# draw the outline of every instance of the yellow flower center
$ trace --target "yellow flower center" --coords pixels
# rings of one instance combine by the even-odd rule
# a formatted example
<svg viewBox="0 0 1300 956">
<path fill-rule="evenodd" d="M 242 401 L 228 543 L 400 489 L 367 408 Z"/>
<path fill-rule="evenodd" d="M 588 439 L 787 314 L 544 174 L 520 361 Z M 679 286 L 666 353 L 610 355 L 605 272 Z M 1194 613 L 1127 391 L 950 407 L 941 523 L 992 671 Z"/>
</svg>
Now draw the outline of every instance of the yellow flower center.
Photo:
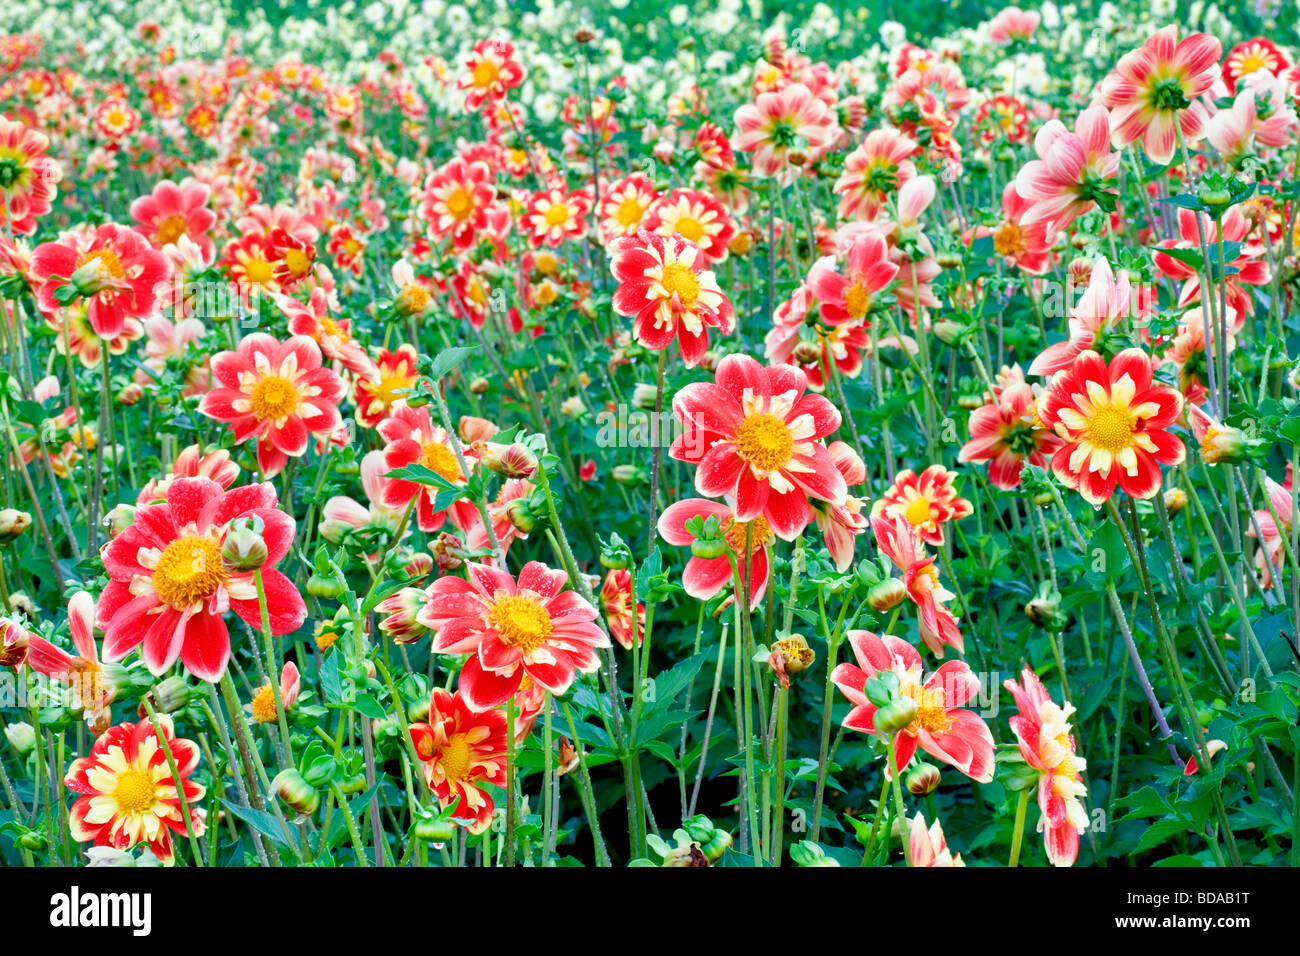
<svg viewBox="0 0 1300 956">
<path fill-rule="evenodd" d="M 1016 223 L 1006 222 L 997 229 L 993 236 L 995 250 L 1001 255 L 1007 257 L 1013 257 L 1022 254 L 1027 250 L 1023 241 L 1021 229 Z"/>
<path fill-rule="evenodd" d="M 166 218 L 159 223 L 157 229 L 157 237 L 161 245 L 174 244 L 180 236 L 186 233 L 186 221 L 184 217 L 177 215 Z"/>
<path fill-rule="evenodd" d="M 901 693 L 914 699 L 918 706 L 917 714 L 912 723 L 905 731 L 914 737 L 921 729 L 932 735 L 947 733 L 955 721 L 949 714 L 945 706 L 943 691 L 939 688 L 927 689 L 915 683 L 902 686 Z"/>
<path fill-rule="evenodd" d="M 1105 406 L 1095 412 L 1088 425 L 1088 439 L 1094 446 L 1114 452 L 1130 446 L 1133 434 L 1132 421 L 1127 410 L 1111 406 Z"/>
<path fill-rule="evenodd" d="M 792 455 L 794 441 L 788 426 L 784 420 L 768 413 L 760 413 L 746 418 L 737 426 L 735 439 L 739 455 L 757 468 L 767 471 L 775 470 L 788 462 Z"/>
<path fill-rule="evenodd" d="M 449 481 L 455 483 L 460 481 L 463 477 L 457 460 L 453 451 L 441 442 L 431 441 L 423 445 L 420 463 Z"/>
<path fill-rule="evenodd" d="M 119 258 L 113 250 L 104 248 L 87 253 L 78 259 L 77 268 L 97 259 L 95 267 L 97 272 L 119 280 L 124 278 L 126 274 Z"/>
<path fill-rule="evenodd" d="M 1263 54 L 1253 51 L 1241 58 L 1240 65 L 1239 75 L 1243 76 L 1269 66 L 1269 62 Z"/>
<path fill-rule="evenodd" d="M 251 702 L 253 719 L 259 723 L 271 723 L 277 720 L 277 711 L 274 700 L 274 692 L 271 685 L 267 684 L 258 689 Z"/>
<path fill-rule="evenodd" d="M 703 225 L 696 219 L 689 217 L 683 217 L 676 222 L 676 231 L 686 239 L 693 242 L 697 242 L 706 234 Z"/>
<path fill-rule="evenodd" d="M 617 210 L 616 217 L 618 222 L 625 227 L 630 227 L 639 223 L 643 216 L 643 208 L 636 199 L 630 198 L 622 201 Z"/>
<path fill-rule="evenodd" d="M 459 188 L 454 191 L 446 198 L 446 206 L 448 211 L 457 221 L 464 221 L 472 213 L 474 206 L 473 194 L 467 189 Z"/>
<path fill-rule="evenodd" d="M 471 749 L 464 734 L 455 734 L 449 738 L 447 745 L 443 748 L 439 758 L 439 764 L 448 781 L 458 781 L 463 779 L 467 776 L 471 761 Z"/>
<path fill-rule="evenodd" d="M 120 775 L 112 795 L 122 812 L 141 812 L 151 808 L 155 800 L 156 793 L 153 781 L 147 773 L 137 770 L 130 770 Z"/>
<path fill-rule="evenodd" d="M 273 280 L 273 266 L 268 262 L 262 259 L 252 259 L 244 264 L 244 273 L 249 281 L 259 285 L 265 285 Z"/>
<path fill-rule="evenodd" d="M 474 86 L 481 88 L 487 88 L 496 82 L 499 76 L 499 68 L 489 60 L 482 60 L 474 68 L 472 76 Z"/>
<path fill-rule="evenodd" d="M 291 248 L 286 251 L 283 262 L 294 276 L 303 276 L 310 270 L 312 259 L 303 249 Z"/>
<path fill-rule="evenodd" d="M 764 517 L 760 515 L 749 522 L 733 521 L 725 534 L 726 539 L 733 552 L 738 555 L 743 555 L 745 551 L 746 538 L 748 533 L 751 554 L 763 548 L 773 539 L 774 535 Z M 753 529 L 747 532 L 748 527 Z"/>
<path fill-rule="evenodd" d="M 278 421 L 297 411 L 301 401 L 298 391 L 289 380 L 279 376 L 269 375 L 257 382 L 250 399 L 250 407 L 255 416 L 261 421 L 272 420 Z"/>
<path fill-rule="evenodd" d="M 850 287 L 845 295 L 846 310 L 853 319 L 861 319 L 868 311 L 871 304 L 871 297 L 869 291 L 858 281 Z"/>
<path fill-rule="evenodd" d="M 520 595 L 508 595 L 497 601 L 493 606 L 489 616 L 490 622 L 506 645 L 519 647 L 523 652 L 530 652 L 545 643 L 551 634 L 553 626 L 547 609 L 533 599 Z"/>
<path fill-rule="evenodd" d="M 403 287 L 400 294 L 400 298 L 404 308 L 408 313 L 415 314 L 423 313 L 428 308 L 430 296 L 427 290 L 418 283 L 412 283 Z"/>
<path fill-rule="evenodd" d="M 698 277 L 690 267 L 679 263 L 671 263 L 664 267 L 662 283 L 669 297 L 676 295 L 684 307 L 690 308 L 695 303 L 701 289 Z"/>
<path fill-rule="evenodd" d="M 544 214 L 545 221 L 548 226 L 557 226 L 565 224 L 569 217 L 568 207 L 561 203 L 551 205 Z"/>
<path fill-rule="evenodd" d="M 932 513 L 931 501 L 924 497 L 918 497 L 910 502 L 905 509 L 904 516 L 911 525 L 916 526 L 924 524 L 930 520 Z"/>
<path fill-rule="evenodd" d="M 188 534 L 172 542 L 165 548 L 152 575 L 152 584 L 160 600 L 178 610 L 183 610 L 213 595 L 226 580 L 227 574 L 221 558 L 219 542 L 212 538 Z"/>
</svg>

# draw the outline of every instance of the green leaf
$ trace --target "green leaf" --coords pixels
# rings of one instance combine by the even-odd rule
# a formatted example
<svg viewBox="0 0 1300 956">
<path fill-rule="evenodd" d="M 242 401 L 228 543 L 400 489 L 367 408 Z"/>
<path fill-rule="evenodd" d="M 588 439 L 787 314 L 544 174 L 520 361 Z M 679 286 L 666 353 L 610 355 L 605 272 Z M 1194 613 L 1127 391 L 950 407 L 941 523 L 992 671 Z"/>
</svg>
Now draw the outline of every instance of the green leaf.
<svg viewBox="0 0 1300 956">
<path fill-rule="evenodd" d="M 292 845 L 286 840 L 284 832 L 275 816 L 270 813 L 239 805 L 223 798 L 222 803 L 237 817 L 247 823 L 264 836 L 278 845 L 293 849 Z"/>
<path fill-rule="evenodd" d="M 436 382 L 442 378 L 451 370 L 462 363 L 466 358 L 477 350 L 478 346 L 468 346 L 466 347 L 453 347 L 440 352 L 434 359 L 430 368 L 429 377 Z"/>
</svg>

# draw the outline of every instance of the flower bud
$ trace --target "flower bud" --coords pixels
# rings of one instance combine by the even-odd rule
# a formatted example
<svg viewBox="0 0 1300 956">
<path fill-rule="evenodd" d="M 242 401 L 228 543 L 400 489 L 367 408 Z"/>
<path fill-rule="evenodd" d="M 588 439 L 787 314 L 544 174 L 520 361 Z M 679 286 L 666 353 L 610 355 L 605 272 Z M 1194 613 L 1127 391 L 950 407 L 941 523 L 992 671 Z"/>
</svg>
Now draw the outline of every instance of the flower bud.
<svg viewBox="0 0 1300 956">
<path fill-rule="evenodd" d="M 489 441 L 498 431 L 497 426 L 487 419 L 471 416 L 461 416 L 458 425 L 458 433 L 462 441 L 471 444 L 478 441 Z"/>
<path fill-rule="evenodd" d="M 1169 514 L 1174 515 L 1181 511 L 1188 504 L 1188 497 L 1185 491 L 1177 487 L 1170 487 L 1164 493 L 1164 503 Z"/>
<path fill-rule="evenodd" d="M 132 505 L 118 504 L 104 517 L 104 522 L 113 536 L 119 535 L 133 524 L 135 509 Z"/>
<path fill-rule="evenodd" d="M 909 726 L 916 718 L 918 711 L 918 704 L 913 698 L 905 696 L 896 698 L 884 707 L 877 708 L 873 720 L 876 730 L 883 733 L 892 734 L 902 730 Z"/>
<path fill-rule="evenodd" d="M 71 284 L 76 293 L 84 297 L 91 297 L 102 291 L 113 289 L 123 290 L 131 288 L 123 276 L 121 266 L 116 264 L 116 255 L 109 250 L 102 250 L 85 261 L 75 270 L 70 278 Z M 106 260 L 105 255 L 113 256 L 111 260 Z"/>
<path fill-rule="evenodd" d="M 153 689 L 152 693 L 154 706 L 157 712 L 164 713 L 174 713 L 185 707 L 193 697 L 193 690 L 183 677 L 176 674 L 159 682 Z"/>
<path fill-rule="evenodd" d="M 454 837 L 457 825 L 450 819 L 441 819 L 438 814 L 426 813 L 417 817 L 414 828 L 415 834 L 418 838 L 432 843 L 446 843 Z"/>
<path fill-rule="evenodd" d="M 1015 749 L 998 754 L 997 761 L 1002 769 L 1001 777 L 1005 786 L 1012 792 L 1019 792 L 1037 787 L 1039 782 L 1039 775 L 1037 770 L 1029 765 Z"/>
<path fill-rule="evenodd" d="M 331 599 L 340 597 L 347 591 L 347 583 L 340 574 L 332 570 L 325 573 L 315 572 L 308 578 L 307 589 L 310 594 L 317 598 Z"/>
<path fill-rule="evenodd" d="M 483 395 L 489 390 L 490 386 L 488 379 L 482 376 L 478 376 L 471 380 L 470 387 L 470 391 L 476 395 Z"/>
<path fill-rule="evenodd" d="M 476 441 L 473 446 L 484 466 L 494 472 L 507 478 L 529 478 L 536 474 L 538 463 L 536 455 L 519 441 L 508 445 L 484 441 Z"/>
<path fill-rule="evenodd" d="M 268 560 L 268 549 L 262 533 L 262 520 L 254 517 L 249 519 L 241 519 L 233 523 L 226 535 L 221 550 L 222 561 L 225 565 L 236 572 L 244 572 L 260 569 Z"/>
<path fill-rule="evenodd" d="M 1203 459 L 1209 464 L 1217 464 L 1221 463 L 1236 464 L 1244 460 L 1247 446 L 1247 440 L 1243 432 L 1238 428 L 1217 423 L 1208 424 L 1200 443 L 1200 449 Z"/>
<path fill-rule="evenodd" d="M 522 533 L 527 534 L 533 531 L 537 525 L 537 519 L 530 509 L 527 499 L 518 498 L 510 501 L 506 507 L 506 514 L 512 525 Z"/>
<path fill-rule="evenodd" d="M 561 403 L 561 411 L 567 418 L 576 419 L 582 417 L 586 412 L 586 407 L 579 396 L 572 396 Z"/>
<path fill-rule="evenodd" d="M 795 363 L 802 365 L 812 365 L 821 363 L 822 349 L 818 343 L 807 341 L 801 341 L 794 346 L 792 357 Z"/>
<path fill-rule="evenodd" d="M 384 615 L 378 625 L 381 632 L 389 635 L 395 642 L 405 644 L 416 642 L 428 633 L 428 629 L 416 619 L 425 602 L 425 593 L 423 589 L 412 587 L 406 587 L 385 599 L 376 606 L 377 613 Z"/>
<path fill-rule="evenodd" d="M 417 553 L 408 553 L 402 557 L 402 570 L 406 577 L 415 580 L 423 578 L 432 572 L 435 564 L 433 555 L 421 552 Z"/>
<path fill-rule="evenodd" d="M 869 606 L 878 613 L 883 613 L 891 610 L 903 601 L 906 595 L 906 587 L 901 579 L 890 577 L 882 580 L 872 586 L 868 592 L 867 598 Z"/>
<path fill-rule="evenodd" d="M 0 618 L 0 667 L 11 667 L 16 671 L 25 663 L 28 654 L 31 635 L 23 626 L 9 618 Z"/>
<path fill-rule="evenodd" d="M 647 411 L 653 410 L 656 405 L 658 391 L 656 386 L 643 383 L 639 383 L 634 386 L 632 398 L 632 403 L 635 408 Z"/>
<path fill-rule="evenodd" d="M 7 543 L 14 540 L 24 533 L 30 526 L 32 522 L 32 517 L 30 513 L 12 508 L 6 508 L 0 511 L 0 543 Z"/>
<path fill-rule="evenodd" d="M 132 406 L 136 404 L 143 398 L 144 392 L 143 388 L 138 382 L 131 382 L 118 391 L 117 398 L 118 402 L 124 406 Z"/>
<path fill-rule="evenodd" d="M 25 722 L 17 722 L 4 726 L 4 734 L 9 743 L 20 757 L 24 757 L 31 752 L 36 742 L 35 728 L 30 724 Z"/>
<path fill-rule="evenodd" d="M 728 546 L 726 540 L 721 538 L 707 539 L 697 539 L 692 540 L 691 549 L 693 556 L 705 559 L 713 559 L 721 557 L 727 552 Z"/>
<path fill-rule="evenodd" d="M 635 485 L 644 480 L 644 473 L 642 469 L 635 465 L 624 464 L 615 466 L 612 471 L 613 476 L 616 482 L 622 485 Z"/>
<path fill-rule="evenodd" d="M 1068 624 L 1068 617 L 1060 608 L 1061 595 L 1052 587 L 1050 582 L 1043 582 L 1036 597 L 1025 606 L 1025 614 L 1032 623 L 1054 633 L 1062 631 Z"/>
<path fill-rule="evenodd" d="M 693 842 L 686 845 L 672 848 L 664 858 L 663 867 L 672 868 L 708 867 L 710 865 L 699 844 Z"/>
<path fill-rule="evenodd" d="M 440 575 L 458 569 L 464 562 L 465 555 L 463 543 L 459 537 L 448 532 L 442 532 L 435 541 L 429 544 L 429 548 L 432 553 Z"/>
<path fill-rule="evenodd" d="M 727 849 L 733 845 L 733 838 L 730 832 L 715 827 L 712 838 L 700 848 L 709 863 L 717 863 L 724 854 Z"/>
<path fill-rule="evenodd" d="M 285 805 L 301 816 L 311 815 L 319 805 L 319 792 L 295 769 L 287 769 L 280 772 L 272 781 L 271 788 Z"/>
<path fill-rule="evenodd" d="M 924 763 L 919 763 L 906 775 L 905 784 L 909 792 L 915 796 L 922 797 L 934 792 L 941 783 L 941 771 L 932 764 Z"/>
</svg>

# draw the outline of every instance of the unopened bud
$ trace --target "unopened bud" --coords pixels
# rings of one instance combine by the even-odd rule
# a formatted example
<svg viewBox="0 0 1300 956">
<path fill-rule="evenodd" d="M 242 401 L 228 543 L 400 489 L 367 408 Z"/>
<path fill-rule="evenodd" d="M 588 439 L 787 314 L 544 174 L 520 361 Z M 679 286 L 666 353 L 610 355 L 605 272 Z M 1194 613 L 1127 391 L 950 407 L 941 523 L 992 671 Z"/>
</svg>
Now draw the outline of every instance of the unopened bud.
<svg viewBox="0 0 1300 956">
<path fill-rule="evenodd" d="M 134 523 L 135 507 L 124 504 L 118 504 L 108 514 L 104 520 L 113 536 L 119 535 Z"/>
<path fill-rule="evenodd" d="M 272 781 L 272 789 L 284 804 L 301 816 L 311 815 L 319 804 L 319 792 L 295 769 L 287 769 L 280 772 Z"/>
<path fill-rule="evenodd" d="M 906 596 L 906 587 L 901 579 L 890 577 L 882 580 L 872 586 L 868 593 L 867 599 L 870 607 L 878 613 L 883 613 L 891 610 L 903 601 Z"/>
<path fill-rule="evenodd" d="M 527 534 L 533 531 L 537 524 L 537 518 L 531 511 L 527 500 L 522 498 L 510 500 L 506 507 L 506 514 L 512 525 L 522 533 Z"/>
<path fill-rule="evenodd" d="M 144 392 L 143 388 L 138 382 L 131 382 L 118 391 L 117 398 L 118 402 L 125 406 L 132 406 L 136 404 L 143 398 Z"/>
<path fill-rule="evenodd" d="M 634 485 L 639 483 L 644 480 L 644 473 L 640 467 L 634 465 L 624 464 L 615 466 L 612 471 L 613 476 L 616 482 L 623 485 Z"/>
<path fill-rule="evenodd" d="M 474 448 L 484 466 L 490 470 L 507 478 L 529 478 L 536 474 L 538 463 L 536 455 L 522 443 L 517 442 L 507 445 L 485 441 L 474 442 Z"/>
<path fill-rule="evenodd" d="M 1188 497 L 1185 491 L 1177 487 L 1171 487 L 1164 492 L 1164 503 L 1170 515 L 1176 514 L 1182 510 L 1188 504 Z"/>
<path fill-rule="evenodd" d="M 915 719 L 919 709 L 916 701 L 912 697 L 905 696 L 896 698 L 886 705 L 877 709 L 874 715 L 873 722 L 877 731 L 888 734 L 892 734 L 907 728 Z"/>
<path fill-rule="evenodd" d="M 268 549 L 262 533 L 262 522 L 260 518 L 236 520 L 227 533 L 220 552 L 225 565 L 238 573 L 260 569 L 268 560 Z"/>
<path fill-rule="evenodd" d="M 154 687 L 152 692 L 153 702 L 156 711 L 162 713 L 173 713 L 185 707 L 189 702 L 193 693 L 192 689 L 182 676 L 174 675 L 161 681 Z"/>
<path fill-rule="evenodd" d="M 32 522 L 32 517 L 30 513 L 12 508 L 6 508 L 0 511 L 0 543 L 6 543 L 12 541 L 24 533 L 30 526 Z"/>
<path fill-rule="evenodd" d="M 9 743 L 20 757 L 25 757 L 35 747 L 36 737 L 34 728 L 31 724 L 24 722 L 17 722 L 5 726 L 4 731 L 5 736 Z"/>
<path fill-rule="evenodd" d="M 906 775 L 905 784 L 909 792 L 915 796 L 922 797 L 934 792 L 941 783 L 941 771 L 932 764 L 924 763 L 919 763 Z"/>
</svg>

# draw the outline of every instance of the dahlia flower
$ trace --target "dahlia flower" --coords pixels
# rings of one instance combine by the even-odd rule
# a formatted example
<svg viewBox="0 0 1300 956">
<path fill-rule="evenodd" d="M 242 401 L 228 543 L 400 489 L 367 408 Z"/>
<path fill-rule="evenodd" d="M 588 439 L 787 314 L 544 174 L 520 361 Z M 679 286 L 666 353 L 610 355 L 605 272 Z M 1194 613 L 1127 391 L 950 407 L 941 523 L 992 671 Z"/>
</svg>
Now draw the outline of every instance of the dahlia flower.
<svg viewBox="0 0 1300 956">
<path fill-rule="evenodd" d="M 697 539 L 686 527 L 688 521 L 697 516 L 705 519 L 717 517 L 720 531 L 730 552 L 710 557 L 692 553 L 683 571 L 682 584 L 687 594 L 701 601 L 712 599 L 732 582 L 735 568 L 749 567 L 748 590 L 753 608 L 757 606 L 765 593 L 770 574 L 769 548 L 774 536 L 766 521 L 761 515 L 748 522 L 737 521 L 733 507 L 724 503 L 698 498 L 689 498 L 671 504 L 660 513 L 657 523 L 658 534 L 667 542 L 675 546 L 692 546 Z M 745 559 L 747 536 L 749 541 L 749 560 Z"/>
<path fill-rule="evenodd" d="M 918 475 L 910 469 L 901 470 L 883 497 L 877 499 L 872 508 L 872 518 L 882 515 L 891 520 L 902 517 L 912 526 L 917 536 L 926 543 L 938 547 L 944 544 L 943 525 L 970 515 L 973 510 L 972 502 L 957 495 L 953 482 L 957 474 L 936 463 L 928 467 Z"/>
<path fill-rule="evenodd" d="M 469 656 L 460 673 L 458 688 L 469 708 L 480 711 L 498 707 L 517 691 L 526 677 L 558 696 L 568 691 L 576 673 L 594 673 L 601 664 L 595 650 L 611 646 L 607 636 L 595 622 L 599 612 L 574 591 L 561 591 L 567 581 L 566 573 L 531 561 L 522 568 L 517 581 L 508 572 L 479 562 L 466 564 L 467 579 L 445 576 L 432 583 L 426 593 L 426 604 L 416 619 L 434 632 L 433 652 Z"/>
<path fill-rule="evenodd" d="M 960 449 L 958 462 L 989 461 L 989 482 L 1000 489 L 1009 490 L 1019 486 L 1026 462 L 1044 468 L 1049 467 L 1051 456 L 1061 444 L 1061 439 L 1038 421 L 1035 390 L 1020 377 L 1017 366 L 1015 379 L 1002 386 L 996 386 L 983 405 L 972 412 L 968 422 L 969 440 Z"/>
<path fill-rule="evenodd" d="M 947 645 L 964 654 L 964 640 L 955 617 L 945 604 L 957 596 L 940 585 L 933 557 L 928 556 L 910 523 L 902 516 L 891 520 L 879 514 L 870 520 L 878 548 L 904 574 L 903 581 L 908 597 L 918 609 L 918 631 L 922 641 L 930 651 L 941 658 Z"/>
<path fill-rule="evenodd" d="M 178 779 L 173 775 L 153 722 L 125 723 L 112 727 L 95 741 L 89 755 L 73 761 L 64 780 L 66 787 L 81 795 L 69 809 L 68 832 L 77 842 L 93 842 L 94 846 L 125 850 L 144 842 L 161 862 L 170 866 L 174 859 L 172 834 L 187 834 L 180 802 L 182 790 L 188 807 L 195 837 L 205 833 L 204 812 L 198 807 L 206 792 L 205 787 L 188 779 L 199 763 L 200 749 L 193 741 L 175 737 L 172 716 L 160 713 L 156 720 L 176 765 Z"/>
<path fill-rule="evenodd" d="M 458 801 L 452 817 L 464 824 L 471 834 L 483 833 L 491 823 L 495 808 L 493 799 L 480 784 L 488 783 L 504 787 L 507 781 L 507 717 L 499 707 L 476 712 L 468 706 L 460 690 L 454 695 L 440 688 L 432 690 L 428 721 L 410 724 L 409 731 L 416 753 L 422 763 L 425 779 L 443 809 Z"/>
<path fill-rule="evenodd" d="M 1178 41 L 1179 26 L 1170 24 L 1151 35 L 1142 47 L 1123 56 L 1101 85 L 1101 101 L 1111 110 L 1109 121 L 1115 146 L 1122 147 L 1141 139 L 1148 157 L 1155 163 L 1168 164 L 1178 143 L 1179 129 L 1186 142 L 1201 138 L 1208 115 L 1198 98 L 1208 92 L 1220 75 L 1219 60 L 1222 50 L 1219 40 L 1207 34 L 1197 33 Z"/>
<path fill-rule="evenodd" d="M 864 630 L 852 630 L 846 634 L 858 664 L 840 663 L 830 677 L 853 706 L 843 722 L 845 728 L 873 734 L 878 732 L 873 721 L 877 708 L 865 694 L 865 682 L 890 671 L 898 678 L 898 696 L 914 699 L 918 709 L 910 725 L 894 733 L 895 765 L 886 770 L 892 777 L 906 769 L 918 747 L 940 762 L 949 764 L 976 782 L 989 783 L 994 776 L 994 741 L 988 726 L 975 712 L 962 708 L 979 694 L 980 680 L 963 661 L 948 661 L 923 681 L 920 655 L 912 645 L 895 636 L 880 637 Z"/>
<path fill-rule="evenodd" d="M 97 336 L 110 339 L 120 335 L 128 319 L 149 317 L 156 309 L 157 287 L 167 281 L 172 272 L 170 260 L 164 253 L 151 247 L 146 239 L 132 229 L 111 222 L 93 229 L 86 227 L 63 234 L 60 240 L 39 244 L 33 252 L 30 276 L 41 310 L 52 312 L 62 307 L 62 288 L 70 283 L 88 305 L 88 319 Z"/>
<path fill-rule="evenodd" d="M 1182 412 L 1183 396 L 1173 388 L 1153 384 L 1153 362 L 1142 349 L 1132 348 L 1119 353 L 1109 364 L 1091 349 L 1080 354 L 1070 369 L 1058 372 L 1040 399 L 1038 415 L 1044 426 L 1054 429 L 1065 444 L 1052 457 L 1052 470 L 1065 486 L 1079 491 L 1090 504 L 1101 505 L 1111 497 L 1117 486 L 1136 499 L 1152 498 L 1161 486 L 1160 464 L 1173 466 L 1182 463 L 1185 453 L 1183 442 L 1168 430 Z"/>
<path fill-rule="evenodd" d="M 135 222 L 134 229 L 147 239 L 157 249 L 176 244 L 184 236 L 198 246 L 204 259 L 210 261 L 216 252 L 210 233 L 218 217 L 207 205 L 211 190 L 207 185 L 191 179 L 179 185 L 167 179 L 157 183 L 150 194 L 138 198 L 131 204 L 130 211 Z"/>
<path fill-rule="evenodd" d="M 215 385 L 203 398 L 198 409 L 210 418 L 231 424 L 237 445 L 256 437 L 259 469 L 268 479 L 281 471 L 290 458 L 305 455 L 311 434 L 330 436 L 342 428 L 342 419 L 337 406 L 345 394 L 345 384 L 334 371 L 322 367 L 320 349 L 310 337 L 295 335 L 281 343 L 265 333 L 252 333 L 242 339 L 237 350 L 220 352 L 210 360 Z"/>
<path fill-rule="evenodd" d="M 1074 132 L 1070 132 L 1060 120 L 1053 119 L 1044 124 L 1035 137 L 1034 146 L 1038 158 L 1025 164 L 1015 178 L 1015 189 L 1032 204 L 1019 218 L 1024 226 L 1044 220 L 1050 233 L 1059 232 L 1105 197 L 1109 182 L 1118 175 L 1121 154 L 1112 151 L 1108 114 L 1106 108 L 1096 104 L 1079 115 Z"/>
<path fill-rule="evenodd" d="M 705 258 L 697 246 L 678 235 L 658 236 L 641 229 L 636 235 L 617 239 L 610 243 L 611 270 L 618 283 L 613 296 L 613 308 L 617 314 L 633 318 L 633 335 L 648 349 L 663 350 L 676 338 L 684 362 L 689 368 L 698 364 L 708 347 L 707 329 L 711 327 L 728 336 L 734 328 L 735 314 L 730 302 L 720 289 L 713 272 L 705 269 Z"/>
<path fill-rule="evenodd" d="M 777 92 L 765 92 L 758 95 L 755 102 L 742 105 L 735 113 L 736 132 L 734 148 L 751 153 L 754 172 L 763 176 L 773 176 L 787 169 L 791 152 L 797 148 L 805 150 L 808 161 L 814 161 L 834 144 L 838 132 L 833 111 L 802 83 L 794 83 Z"/>
<path fill-rule="evenodd" d="M 46 155 L 50 141 L 44 134 L 4 117 L 0 117 L 0 190 L 4 200 L 0 207 L 0 224 L 7 224 L 13 234 L 30 235 L 36 231 L 36 218 L 50 212 L 62 174 L 62 167 L 57 160 Z"/>
<path fill-rule="evenodd" d="M 132 524 L 109 541 L 101 553 L 110 580 L 99 599 L 96 622 L 104 632 L 103 657 L 108 662 L 117 662 L 142 643 L 144 662 L 153 675 L 161 675 L 179 658 L 190 674 L 213 683 L 224 674 L 230 654 L 230 642 L 224 615 L 230 609 L 257 631 L 261 629 L 261 614 L 253 570 L 232 570 L 222 560 L 222 547 L 232 523 L 241 518 L 257 519 L 268 552 L 260 567 L 272 634 L 279 635 L 295 631 L 306 617 L 306 607 L 294 584 L 274 567 L 288 552 L 294 539 L 295 519 L 278 509 L 276 493 L 271 483 L 247 485 L 227 492 L 213 480 L 198 476 L 173 479 L 167 489 L 165 503 L 145 505 L 136 510 Z"/>
<path fill-rule="evenodd" d="M 695 488 L 705 496 L 734 498 L 737 521 L 751 521 L 761 515 L 776 535 L 790 541 L 812 520 L 808 497 L 843 505 L 848 489 L 822 441 L 842 424 L 840 412 L 824 397 L 806 393 L 807 379 L 803 372 L 789 365 L 764 367 L 748 356 L 733 354 L 719 362 L 714 383 L 692 383 L 675 394 L 672 408 L 684 431 L 674 440 L 669 453 L 674 459 L 696 465 Z"/>
<path fill-rule="evenodd" d="M 1019 684 L 1009 678 L 1003 686 L 1014 695 L 1019 713 L 1008 720 L 1017 737 L 1019 751 L 1024 760 L 1039 773 L 1038 800 L 1041 814 L 1037 830 L 1043 833 L 1049 860 L 1056 866 L 1071 866 L 1077 857 L 1080 832 L 1088 828 L 1088 816 L 1079 798 L 1088 794 L 1079 776 L 1086 768 L 1086 760 L 1077 756 L 1069 719 L 1076 709 L 1067 701 L 1063 708 L 1055 704 L 1034 672 L 1026 666 Z"/>
</svg>

